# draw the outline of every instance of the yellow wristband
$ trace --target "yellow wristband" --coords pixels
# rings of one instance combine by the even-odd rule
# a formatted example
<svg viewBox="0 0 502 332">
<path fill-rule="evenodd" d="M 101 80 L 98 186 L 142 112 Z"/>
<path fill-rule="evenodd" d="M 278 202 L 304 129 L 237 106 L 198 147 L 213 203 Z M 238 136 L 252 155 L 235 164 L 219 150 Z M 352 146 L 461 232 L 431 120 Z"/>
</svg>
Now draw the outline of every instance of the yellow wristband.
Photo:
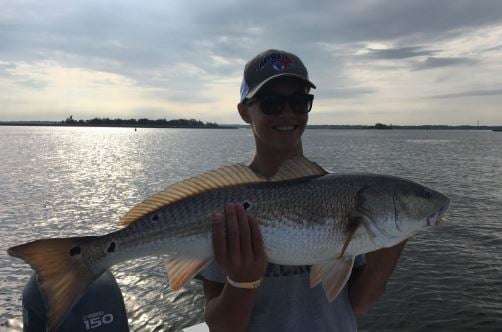
<svg viewBox="0 0 502 332">
<path fill-rule="evenodd" d="M 232 286 L 237 288 L 250 289 L 254 289 L 258 288 L 261 284 L 262 283 L 262 279 L 261 278 L 255 281 L 247 282 L 238 282 L 231 280 L 227 275 L 227 282 Z"/>
</svg>

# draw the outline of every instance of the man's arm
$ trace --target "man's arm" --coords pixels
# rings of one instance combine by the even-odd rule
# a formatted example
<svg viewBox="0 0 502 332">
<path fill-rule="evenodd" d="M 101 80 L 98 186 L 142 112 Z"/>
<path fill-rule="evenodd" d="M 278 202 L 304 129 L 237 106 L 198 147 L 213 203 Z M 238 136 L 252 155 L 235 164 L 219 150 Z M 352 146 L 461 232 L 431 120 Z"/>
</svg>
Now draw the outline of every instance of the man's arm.
<svg viewBox="0 0 502 332">
<path fill-rule="evenodd" d="M 204 294 L 206 299 L 205 306 L 205 320 L 211 331 L 223 332 L 224 331 L 245 331 L 247 327 L 255 301 L 256 289 L 241 289 L 232 287 L 227 283 L 223 284 L 209 281 L 204 279 L 203 283 L 204 289 Z"/>
<path fill-rule="evenodd" d="M 366 254 L 366 264 L 359 269 L 355 269 L 355 276 L 349 280 L 349 296 L 353 310 L 356 315 L 363 315 L 367 313 L 371 305 L 377 301 L 380 296 L 384 293 L 387 282 L 396 267 L 398 260 L 407 241 L 404 241 L 392 247 L 380 249 Z"/>
<path fill-rule="evenodd" d="M 213 247 L 216 261 L 220 267 L 230 279 L 236 282 L 251 282 L 262 278 L 267 266 L 267 260 L 259 227 L 254 217 L 248 214 L 240 203 L 225 205 L 225 216 L 216 213 L 213 218 Z M 205 310 L 205 320 L 211 331 L 246 331 L 256 297 L 256 289 L 247 289 L 232 287 L 227 281 L 225 284 L 204 280 Z"/>
</svg>

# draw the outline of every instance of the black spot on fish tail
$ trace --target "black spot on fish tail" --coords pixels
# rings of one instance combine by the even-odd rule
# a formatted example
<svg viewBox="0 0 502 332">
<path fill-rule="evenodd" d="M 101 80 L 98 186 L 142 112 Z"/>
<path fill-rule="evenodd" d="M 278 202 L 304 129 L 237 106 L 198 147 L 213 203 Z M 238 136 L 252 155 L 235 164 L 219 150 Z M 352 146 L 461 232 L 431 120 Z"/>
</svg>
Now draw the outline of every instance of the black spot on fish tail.
<svg viewBox="0 0 502 332">
<path fill-rule="evenodd" d="M 115 242 L 111 242 L 108 247 L 107 250 L 108 253 L 111 253 L 115 252 L 116 247 L 116 243 Z"/>
<path fill-rule="evenodd" d="M 79 246 L 74 246 L 76 247 L 72 247 L 69 251 L 69 255 L 72 256 L 80 255 L 81 253 L 81 247 Z"/>
<path fill-rule="evenodd" d="M 158 221 L 159 219 L 159 215 L 155 214 L 152 218 L 153 221 Z"/>
</svg>

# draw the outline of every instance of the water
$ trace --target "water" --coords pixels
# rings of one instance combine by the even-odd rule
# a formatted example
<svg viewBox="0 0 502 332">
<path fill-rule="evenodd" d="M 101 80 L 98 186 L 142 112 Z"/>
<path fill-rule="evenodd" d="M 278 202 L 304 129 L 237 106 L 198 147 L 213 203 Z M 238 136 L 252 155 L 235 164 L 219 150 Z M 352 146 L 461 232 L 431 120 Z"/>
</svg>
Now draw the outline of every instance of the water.
<svg viewBox="0 0 502 332">
<path fill-rule="evenodd" d="M 502 224 L 500 211 L 502 206 L 502 134 L 488 131 L 432 131 L 310 130 L 304 134 L 305 155 L 334 172 L 371 172 L 397 175 L 418 181 L 444 193 L 452 199 L 447 221 L 441 227 L 423 232 L 409 240 L 383 297 L 359 323 L 360 331 L 502 331 Z M 252 157 L 254 146 L 252 135 L 248 129 L 229 130 L 149 129 L 111 128 L 0 127 L 0 326 L 21 326 L 21 292 L 32 271 L 27 265 L 6 255 L 6 248 L 34 238 L 105 233 L 114 230 L 116 221 L 133 205 L 149 195 L 176 181 L 229 163 L 246 162 Z M 124 294 L 131 329 L 135 331 L 175 331 L 202 320 L 204 300 L 199 282 L 193 281 L 179 293 L 169 292 L 161 259 L 153 257 L 115 266 L 113 271 Z"/>
</svg>

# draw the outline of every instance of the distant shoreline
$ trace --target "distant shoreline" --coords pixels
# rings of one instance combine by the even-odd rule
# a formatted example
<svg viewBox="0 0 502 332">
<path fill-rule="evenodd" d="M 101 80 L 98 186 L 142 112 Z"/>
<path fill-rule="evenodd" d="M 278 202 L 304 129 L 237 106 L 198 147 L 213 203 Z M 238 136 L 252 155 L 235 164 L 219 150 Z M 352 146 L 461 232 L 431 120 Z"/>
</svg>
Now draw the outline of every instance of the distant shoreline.
<svg viewBox="0 0 502 332">
<path fill-rule="evenodd" d="M 69 124 L 58 122 L 50 123 L 52 122 L 0 122 L 0 126 L 36 126 L 40 127 L 44 126 L 55 127 L 104 127 L 135 128 L 162 128 L 195 129 L 237 129 L 237 127 L 233 126 L 218 125 L 209 127 L 210 126 L 193 126 L 171 125 L 154 125 L 150 124 L 142 125 L 116 124 Z"/>
<path fill-rule="evenodd" d="M 204 122 L 194 119 L 174 119 L 170 120 L 162 119 L 158 119 L 152 120 L 147 118 L 133 119 L 123 119 L 117 118 L 113 119 L 107 118 L 96 118 L 84 120 L 83 119 L 75 120 L 71 114 L 66 120 L 58 121 L 0 121 L 0 125 L 19 126 L 47 126 L 70 127 L 112 127 L 135 128 L 188 128 L 211 129 L 236 129 L 230 126 L 222 126 L 216 123 Z"/>
<path fill-rule="evenodd" d="M 89 124 L 77 123 L 71 124 L 59 122 L 41 121 L 0 121 L 0 126 L 43 126 L 66 127 L 102 127 L 135 128 L 161 128 L 184 129 L 230 129 L 249 128 L 249 125 L 240 124 L 236 124 L 209 126 L 193 126 L 171 125 L 137 124 L 138 125 L 128 124 Z M 326 129 L 349 130 L 481 130 L 502 131 L 502 126 L 478 126 L 460 125 L 456 126 L 436 125 L 427 125 L 405 126 L 394 125 L 390 127 L 382 128 L 378 128 L 374 126 L 362 125 L 308 125 L 306 129 Z"/>
<path fill-rule="evenodd" d="M 379 130 L 479 130 L 502 131 L 502 126 L 481 126 L 459 125 L 455 126 L 441 125 L 394 125 L 385 127 L 381 127 L 362 125 L 308 125 L 307 128 L 312 129 L 356 129 Z"/>
</svg>

